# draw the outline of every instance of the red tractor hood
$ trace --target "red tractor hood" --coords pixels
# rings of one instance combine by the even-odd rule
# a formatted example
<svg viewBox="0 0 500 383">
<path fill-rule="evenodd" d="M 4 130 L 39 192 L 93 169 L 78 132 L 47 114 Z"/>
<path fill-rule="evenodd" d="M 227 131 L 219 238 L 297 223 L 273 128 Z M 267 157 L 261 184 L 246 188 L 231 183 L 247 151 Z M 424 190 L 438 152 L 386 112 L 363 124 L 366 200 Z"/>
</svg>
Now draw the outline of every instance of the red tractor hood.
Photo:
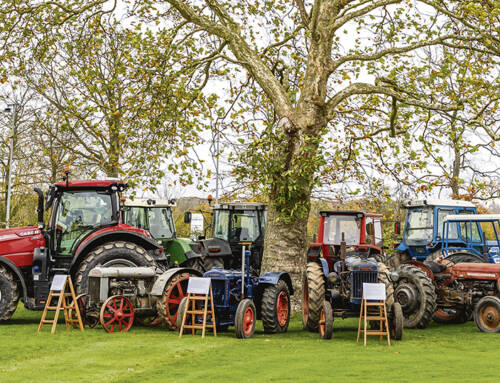
<svg viewBox="0 0 500 383">
<path fill-rule="evenodd" d="M 35 248 L 45 246 L 45 241 L 41 232 L 37 227 L 31 226 L 26 227 L 20 227 L 0 230 L 0 255 L 9 259 L 15 264 L 20 267 L 25 266 L 30 266 L 32 263 L 33 252 Z"/>
</svg>

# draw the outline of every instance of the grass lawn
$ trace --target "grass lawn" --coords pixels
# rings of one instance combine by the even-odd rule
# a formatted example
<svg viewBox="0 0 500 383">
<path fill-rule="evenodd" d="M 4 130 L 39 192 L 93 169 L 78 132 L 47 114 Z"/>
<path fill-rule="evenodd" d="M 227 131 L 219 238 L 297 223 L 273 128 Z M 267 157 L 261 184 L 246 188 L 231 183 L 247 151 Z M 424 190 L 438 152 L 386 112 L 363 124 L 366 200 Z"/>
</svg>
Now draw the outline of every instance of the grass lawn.
<svg viewBox="0 0 500 383">
<path fill-rule="evenodd" d="M 247 340 L 236 339 L 231 331 L 201 340 L 201 336 L 186 336 L 179 340 L 178 334 L 161 328 L 153 329 L 134 326 L 129 332 L 109 334 L 100 328 L 89 329 L 82 333 L 75 330 L 67 332 L 61 323 L 53 336 L 48 328 L 38 335 L 37 326 L 42 312 L 28 312 L 21 305 L 10 322 L 0 325 L 0 382 L 93 382 L 183 382 L 198 381 L 221 382 L 348 382 L 385 382 L 389 381 L 404 382 L 426 381 L 441 382 L 500 382 L 500 334 L 481 334 L 472 322 L 462 325 L 439 326 L 435 324 L 424 330 L 405 330 L 403 342 L 394 341 L 391 347 L 379 342 L 378 337 L 370 337 L 366 348 L 356 342 L 356 319 L 335 320 L 333 337 L 331 341 L 320 340 L 317 334 L 303 331 L 299 315 L 293 318 L 287 334 L 265 335 L 259 322 L 254 338 Z"/>
</svg>

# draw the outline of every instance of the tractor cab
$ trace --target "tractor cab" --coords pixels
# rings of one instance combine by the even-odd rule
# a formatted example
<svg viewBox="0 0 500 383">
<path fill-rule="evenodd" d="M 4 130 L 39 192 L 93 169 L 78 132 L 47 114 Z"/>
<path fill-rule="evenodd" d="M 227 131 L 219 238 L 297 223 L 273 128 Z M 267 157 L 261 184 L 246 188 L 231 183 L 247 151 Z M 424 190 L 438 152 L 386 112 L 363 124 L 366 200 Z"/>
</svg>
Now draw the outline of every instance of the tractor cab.
<svg viewBox="0 0 500 383">
<path fill-rule="evenodd" d="M 212 233 L 213 237 L 227 241 L 231 248 L 232 258 L 227 268 L 237 268 L 241 267 L 242 242 L 250 243 L 251 257 L 251 272 L 259 276 L 263 252 L 267 211 L 267 206 L 261 203 L 243 202 L 233 202 L 231 203 L 221 203 L 213 207 Z"/>
<path fill-rule="evenodd" d="M 374 257 L 378 258 L 383 255 L 382 216 L 383 215 L 356 211 L 320 211 L 320 221 L 317 242 L 312 243 L 308 253 L 309 260 L 312 260 L 321 254 L 328 263 L 331 270 L 334 263 L 340 259 L 340 249 L 343 236 L 350 253 L 355 252 L 359 256 L 366 258 Z"/>
<path fill-rule="evenodd" d="M 484 214 L 478 215 L 462 214 L 460 215 L 449 215 L 444 218 L 442 231 L 443 235 L 441 247 L 443 257 L 456 263 L 461 262 L 471 262 L 480 263 L 480 262 L 500 264 L 500 214 Z"/>
<path fill-rule="evenodd" d="M 443 236 L 443 223 L 446 216 L 456 214 L 477 214 L 477 210 L 471 202 L 456 200 L 425 200 L 421 201 L 411 201 L 404 206 L 406 213 L 402 242 L 395 248 L 401 252 L 408 253 L 409 257 L 418 260 L 424 260 L 433 253 L 439 254 L 441 247 L 441 240 Z"/>
</svg>

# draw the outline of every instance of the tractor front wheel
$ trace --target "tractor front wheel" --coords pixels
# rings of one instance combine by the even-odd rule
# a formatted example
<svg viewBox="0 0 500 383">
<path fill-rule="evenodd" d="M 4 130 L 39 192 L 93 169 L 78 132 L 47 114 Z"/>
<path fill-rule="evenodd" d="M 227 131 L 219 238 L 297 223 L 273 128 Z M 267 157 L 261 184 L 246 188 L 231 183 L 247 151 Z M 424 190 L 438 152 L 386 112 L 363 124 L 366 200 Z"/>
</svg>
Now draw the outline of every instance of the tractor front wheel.
<svg viewBox="0 0 500 383">
<path fill-rule="evenodd" d="M 320 338 L 325 339 L 331 339 L 333 331 L 333 323 L 334 321 L 333 310 L 330 303 L 324 300 L 323 306 L 320 313 L 319 326 L 319 332 Z"/>
<path fill-rule="evenodd" d="M 16 282 L 12 273 L 2 266 L 0 266 L 0 323 L 6 321 L 7 321 L 11 318 L 17 307 L 19 299 L 19 292 L 18 285 Z"/>
<path fill-rule="evenodd" d="M 392 315 L 389 324 L 390 335 L 392 339 L 401 340 L 403 336 L 404 318 L 402 309 L 401 305 L 397 302 L 395 302 L 392 307 Z"/>
<path fill-rule="evenodd" d="M 325 284 L 322 267 L 318 263 L 314 262 L 309 262 L 306 266 L 306 270 L 303 277 L 303 305 L 302 316 L 304 329 L 311 331 L 317 331 L 320 314 L 322 308 L 325 295 Z"/>
<path fill-rule="evenodd" d="M 128 331 L 134 322 L 134 311 L 131 302 L 123 296 L 116 295 L 108 298 L 102 305 L 100 313 L 100 323 L 107 332 L 116 332 L 114 331 L 124 332 Z"/>
<path fill-rule="evenodd" d="M 235 332 L 237 338 L 244 339 L 252 337 L 255 330 L 256 314 L 256 309 L 254 304 L 252 300 L 248 299 L 243 299 L 239 304 L 236 311 L 235 318 Z"/>
<path fill-rule="evenodd" d="M 122 241 L 109 242 L 97 247 L 89 253 L 85 259 L 81 263 L 76 274 L 76 289 L 79 294 L 87 294 L 89 274 L 92 269 L 99 266 L 106 267 L 133 267 L 142 266 L 147 267 L 155 265 L 154 259 L 144 248 L 134 243 Z"/>
<path fill-rule="evenodd" d="M 477 304 L 474 313 L 474 320 L 479 330 L 483 332 L 500 332 L 500 299 L 495 296 L 486 296 L 481 298 Z"/>
<path fill-rule="evenodd" d="M 261 313 L 263 326 L 266 333 L 283 333 L 287 331 L 290 318 L 290 296 L 288 286 L 285 281 L 279 280 L 276 285 L 270 285 L 265 288 L 263 294 L 261 308 Z"/>
</svg>

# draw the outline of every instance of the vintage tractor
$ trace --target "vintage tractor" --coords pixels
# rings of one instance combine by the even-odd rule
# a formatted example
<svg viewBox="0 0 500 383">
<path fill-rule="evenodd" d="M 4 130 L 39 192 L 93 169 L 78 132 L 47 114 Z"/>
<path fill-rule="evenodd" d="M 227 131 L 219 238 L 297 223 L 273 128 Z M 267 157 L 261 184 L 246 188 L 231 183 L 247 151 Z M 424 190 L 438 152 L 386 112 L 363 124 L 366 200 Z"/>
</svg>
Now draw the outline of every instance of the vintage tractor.
<svg viewBox="0 0 500 383">
<path fill-rule="evenodd" d="M 413 201 L 409 202 L 404 206 L 406 210 L 405 222 L 402 240 L 395 249 L 394 255 L 388 261 L 388 265 L 394 268 L 407 261 L 414 260 L 422 262 L 427 259 L 433 260 L 441 256 L 441 250 L 443 221 L 446 216 L 454 214 L 477 214 L 477 210 L 471 202 L 458 200 L 425 200 L 421 201 Z M 453 254 L 449 253 L 453 262 L 460 261 L 462 259 L 457 259 Z M 399 235 L 399 226 L 396 231 Z"/>
<path fill-rule="evenodd" d="M 230 245 L 231 251 L 231 255 L 222 257 L 216 266 L 228 269 L 235 269 L 241 267 L 240 255 L 242 250 L 241 242 L 252 242 L 251 250 L 252 252 L 250 270 L 251 274 L 257 276 L 260 274 L 264 245 L 266 221 L 266 212 L 267 206 L 261 203 L 245 202 L 218 203 L 212 207 L 212 238 L 225 241 Z M 185 222 L 189 224 L 190 218 L 190 214 L 188 211 L 185 216 Z"/>
<path fill-rule="evenodd" d="M 247 249 L 252 243 L 246 243 L 239 243 L 242 248 L 241 262 L 239 270 L 230 270 L 218 268 L 214 268 L 204 274 L 204 278 L 210 278 L 212 285 L 216 326 L 218 331 L 223 331 L 234 324 L 236 336 L 240 338 L 251 338 L 254 332 L 256 320 L 261 318 L 265 333 L 282 333 L 287 331 L 290 317 L 290 295 L 294 295 L 291 279 L 288 273 L 282 272 L 271 272 L 265 273 L 260 276 L 252 276 L 250 270 L 251 258 L 255 253 Z M 184 298 L 179 309 L 179 314 L 177 318 L 179 328 L 188 299 Z"/>
<path fill-rule="evenodd" d="M 386 259 L 384 252 L 381 215 L 356 211 L 321 211 L 317 242 L 311 244 L 308 254 L 308 260 L 307 269 L 304 276 L 304 297 L 303 314 L 304 328 L 313 331 L 317 330 L 326 290 L 339 281 L 338 270 L 335 270 L 335 265 L 341 265 L 340 250 L 342 232 L 344 233 L 346 246 L 353 248 L 353 254 L 364 259 L 373 259 L 377 260 L 378 277 L 380 281 L 386 284 L 388 293 L 394 292 L 394 298 L 402 307 L 405 327 L 415 327 L 424 328 L 432 319 L 432 315 L 435 310 L 436 300 L 434 288 L 432 282 L 423 270 L 411 263 L 405 264 L 393 270 L 398 279 L 391 282 L 388 278 L 391 274 L 382 261 Z M 334 280 L 328 280 L 331 272 Z"/>
<path fill-rule="evenodd" d="M 68 180 L 69 171 L 67 171 L 62 181 L 50 186 L 45 199 L 45 209 L 51 209 L 47 226 L 44 222 L 44 197 L 41 189 L 35 189 L 38 195 L 38 227 L 25 227 L 0 230 L 0 321 L 8 321 L 15 311 L 19 298 L 29 310 L 40 310 L 44 308 L 54 274 L 68 274 L 72 276 L 79 294 L 88 292 L 89 271 L 97 266 L 107 267 L 116 266 L 130 267 L 135 266 L 154 266 L 161 255 L 161 249 L 147 231 L 125 224 L 121 221 L 120 206 L 120 194 L 126 189 L 126 184 L 117 180 Z"/>
<path fill-rule="evenodd" d="M 394 301 L 394 284 L 400 279 L 397 272 L 390 273 L 384 264 L 375 259 L 383 256 L 382 241 L 382 224 L 380 215 L 353 211 L 321 211 L 318 241 L 312 244 L 308 252 L 308 262 L 304 273 L 303 286 L 304 293 L 303 302 L 303 322 L 304 328 L 312 331 L 320 330 L 320 335 L 324 338 L 331 338 L 334 317 L 359 317 L 363 283 L 382 283 L 386 285 L 388 310 L 392 335 L 396 339 L 402 339 L 403 316 L 400 304 Z"/>
</svg>

